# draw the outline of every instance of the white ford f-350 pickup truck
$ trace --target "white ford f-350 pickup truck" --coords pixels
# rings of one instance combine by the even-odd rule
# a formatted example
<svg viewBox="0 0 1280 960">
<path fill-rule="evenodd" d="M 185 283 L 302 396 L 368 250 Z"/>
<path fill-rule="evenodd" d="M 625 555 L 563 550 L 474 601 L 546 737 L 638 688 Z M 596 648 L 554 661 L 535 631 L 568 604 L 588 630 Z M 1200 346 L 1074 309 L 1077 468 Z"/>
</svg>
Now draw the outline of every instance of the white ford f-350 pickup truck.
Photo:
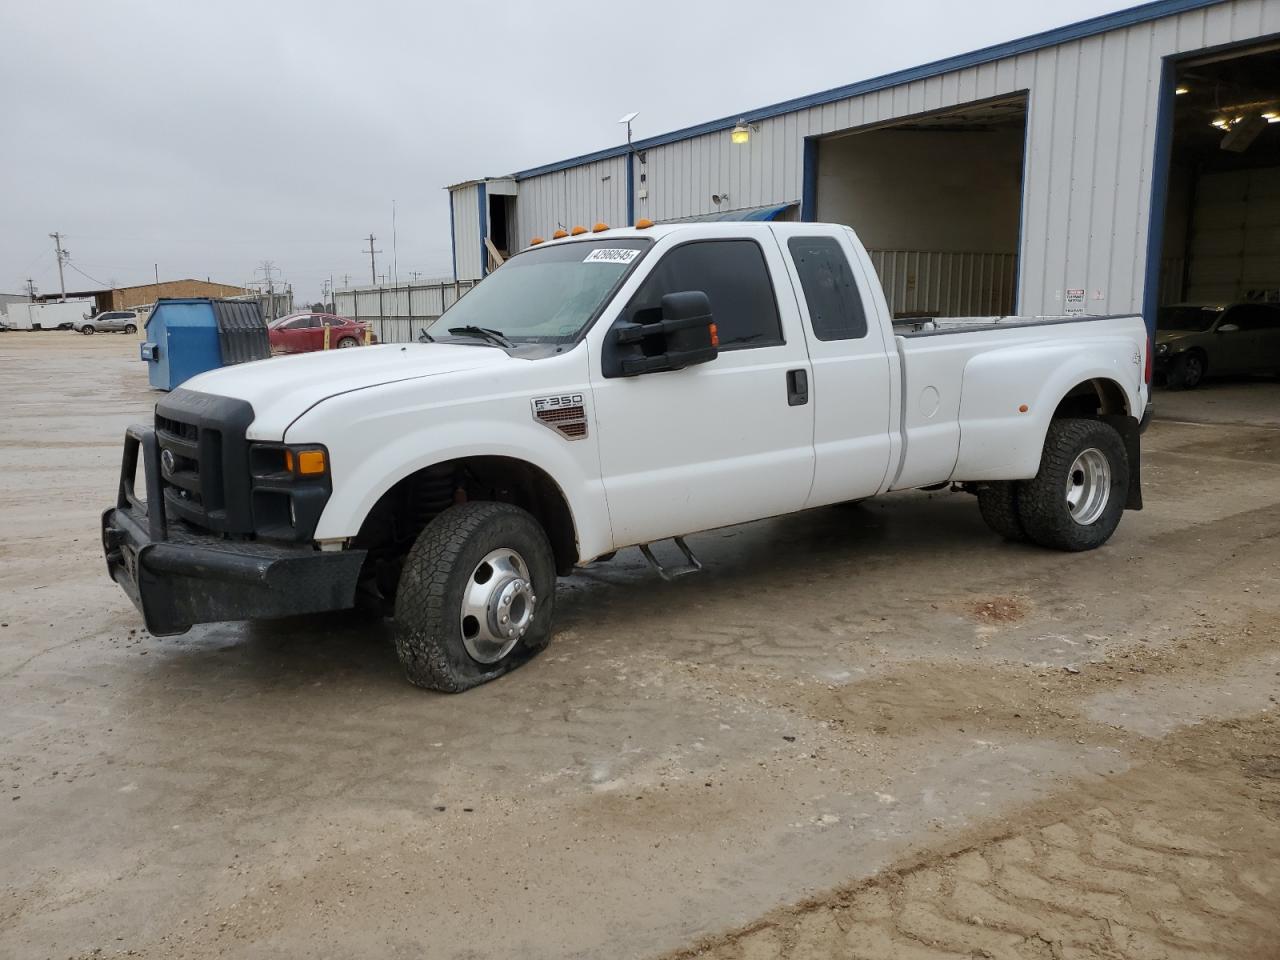
<svg viewBox="0 0 1280 960">
<path fill-rule="evenodd" d="M 666 576 L 697 568 L 682 535 L 884 493 L 947 484 L 975 494 L 983 516 L 999 535 L 1064 550 L 1088 550 L 1108 540 L 1125 509 L 1140 509 L 1139 440 L 1149 407 L 1149 333 L 1139 316 L 912 321 L 896 330 L 870 260 L 851 228 L 815 223 L 641 224 L 636 228 L 594 231 L 534 245 L 509 260 L 431 325 L 420 342 L 270 359 L 201 374 L 157 402 L 154 425 L 129 428 L 116 504 L 102 515 L 102 536 L 108 567 L 157 635 L 182 633 L 194 624 L 344 609 L 368 594 L 394 615 L 397 650 L 412 683 L 455 692 L 504 674 L 544 647 L 551 637 L 556 577 L 625 548 L 674 538 L 690 562 Z"/>
</svg>

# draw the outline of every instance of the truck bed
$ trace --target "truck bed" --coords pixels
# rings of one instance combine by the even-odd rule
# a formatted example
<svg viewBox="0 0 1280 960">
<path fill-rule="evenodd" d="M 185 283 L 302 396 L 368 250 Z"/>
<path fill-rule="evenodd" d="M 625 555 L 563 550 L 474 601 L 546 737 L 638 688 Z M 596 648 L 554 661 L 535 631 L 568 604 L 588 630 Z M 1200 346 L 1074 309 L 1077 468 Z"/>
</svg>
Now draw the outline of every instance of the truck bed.
<svg viewBox="0 0 1280 960">
<path fill-rule="evenodd" d="M 1129 405 L 1137 405 L 1143 376 L 1141 360 L 1147 352 L 1147 331 L 1142 317 L 1134 315 L 1105 316 L 931 318 L 913 319 L 909 325 L 893 322 L 903 387 L 901 425 L 905 449 L 890 489 L 906 489 L 952 480 L 1014 479 L 1035 476 L 1040 447 L 1052 411 L 1044 398 L 1055 389 L 1054 402 L 1078 384 L 1105 377 L 1123 384 Z M 1071 383 L 1045 382 L 1046 370 Z M 1028 443 L 1018 442 L 1024 432 Z"/>
</svg>

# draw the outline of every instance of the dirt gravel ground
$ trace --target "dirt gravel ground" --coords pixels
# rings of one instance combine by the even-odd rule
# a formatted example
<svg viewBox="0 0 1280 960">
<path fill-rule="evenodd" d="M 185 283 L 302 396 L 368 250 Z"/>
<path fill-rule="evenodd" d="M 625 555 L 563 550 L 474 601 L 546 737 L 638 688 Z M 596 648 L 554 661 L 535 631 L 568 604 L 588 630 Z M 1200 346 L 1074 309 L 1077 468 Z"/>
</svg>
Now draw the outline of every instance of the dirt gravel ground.
<svg viewBox="0 0 1280 960">
<path fill-rule="evenodd" d="M 196 628 L 183 638 L 153 639 L 104 570 L 97 541 L 97 514 L 112 500 L 125 424 L 146 419 L 153 399 L 130 337 L 0 334 L 0 523 L 0 957 L 380 957 L 1051 958 L 1280 957 L 1280 593 L 1280 384 L 1217 384 L 1173 400 L 1145 437 L 1146 511 L 1127 514 L 1113 542 L 1091 554 L 1063 556 L 993 538 L 967 495 L 913 493 L 691 537 L 708 571 L 667 585 L 627 553 L 563 581 L 556 636 L 547 652 L 511 676 L 461 696 L 430 695 L 402 681 L 386 628 L 346 615 Z"/>
</svg>

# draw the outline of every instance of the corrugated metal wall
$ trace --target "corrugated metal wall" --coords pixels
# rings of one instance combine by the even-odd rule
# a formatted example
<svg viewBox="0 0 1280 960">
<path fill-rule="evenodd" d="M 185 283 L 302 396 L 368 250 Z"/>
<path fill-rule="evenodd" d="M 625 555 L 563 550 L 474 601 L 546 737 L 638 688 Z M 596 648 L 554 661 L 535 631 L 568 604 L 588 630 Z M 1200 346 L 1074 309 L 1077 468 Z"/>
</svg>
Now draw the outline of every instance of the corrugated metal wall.
<svg viewBox="0 0 1280 960">
<path fill-rule="evenodd" d="M 729 194 L 732 208 L 796 201 L 802 194 L 804 139 L 893 120 L 1020 91 L 1030 91 L 1018 311 L 1029 314 L 1063 313 L 1065 289 L 1087 288 L 1090 312 L 1137 312 L 1142 305 L 1161 61 L 1164 56 L 1280 33 L 1280 3 L 1275 0 L 1231 0 L 1191 11 L 759 121 L 748 145 L 732 145 L 725 130 L 645 149 L 646 162 L 635 170 L 647 174 L 648 199 L 636 201 L 636 216 L 660 220 L 712 212 L 711 194 Z M 617 157 L 520 181 L 520 229 L 524 234 L 599 215 L 604 206 L 585 189 L 599 168 L 610 167 L 614 189 L 625 188 L 624 158 Z M 613 200 L 612 222 L 621 222 L 616 211 L 625 211 L 625 195 Z"/>
<path fill-rule="evenodd" d="M 482 274 L 479 198 L 478 185 L 469 184 L 450 191 L 454 237 L 455 279 L 479 279 Z"/>
<path fill-rule="evenodd" d="M 1017 264 L 1016 255 L 997 253 L 968 253 L 872 250 L 869 254 L 879 276 L 891 312 L 894 316 L 911 315 L 948 316 L 1003 316 L 1013 314 Z"/>
<path fill-rule="evenodd" d="M 733 146 L 723 131 L 647 150 L 649 200 L 637 202 L 636 215 L 659 219 L 712 211 L 711 194 L 729 193 L 735 207 L 788 201 L 802 196 L 803 138 L 887 121 L 1024 90 L 1030 91 L 1021 255 L 1022 263 L 1019 311 L 1030 315 L 1063 313 L 1065 289 L 1086 288 L 1090 313 L 1127 312 L 1141 310 L 1161 57 L 1280 32 L 1280 4 L 1270 0 L 1237 0 L 762 121 L 747 146 Z"/>
<path fill-rule="evenodd" d="M 615 157 L 563 171 L 558 171 L 519 181 L 517 204 L 518 211 L 515 249 L 523 249 L 535 235 L 549 238 L 557 228 L 569 229 L 578 224 L 589 227 L 600 220 L 616 227 L 627 224 L 626 173 L 626 157 Z"/>
<path fill-rule="evenodd" d="M 416 340 L 419 330 L 435 320 L 461 296 L 474 286 L 476 281 L 460 281 L 456 283 L 444 283 L 362 288 L 337 291 L 335 297 L 335 312 L 343 316 L 370 322 L 380 342 L 410 342 Z"/>
</svg>

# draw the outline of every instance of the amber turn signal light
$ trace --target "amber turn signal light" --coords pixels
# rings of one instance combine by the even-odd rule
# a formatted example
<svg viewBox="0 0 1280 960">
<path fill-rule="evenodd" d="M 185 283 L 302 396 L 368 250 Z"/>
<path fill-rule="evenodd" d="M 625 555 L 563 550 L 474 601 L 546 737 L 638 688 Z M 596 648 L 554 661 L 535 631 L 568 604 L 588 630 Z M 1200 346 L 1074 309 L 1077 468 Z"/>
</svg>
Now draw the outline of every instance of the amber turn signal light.
<svg viewBox="0 0 1280 960">
<path fill-rule="evenodd" d="M 710 337 L 712 346 L 717 346 L 718 348 L 720 342 L 718 334 L 718 326 L 714 323 L 709 324 Z"/>
<path fill-rule="evenodd" d="M 319 475 L 324 473 L 326 469 L 326 459 L 324 450 L 304 450 L 297 453 L 297 472 L 301 475 Z"/>
</svg>

